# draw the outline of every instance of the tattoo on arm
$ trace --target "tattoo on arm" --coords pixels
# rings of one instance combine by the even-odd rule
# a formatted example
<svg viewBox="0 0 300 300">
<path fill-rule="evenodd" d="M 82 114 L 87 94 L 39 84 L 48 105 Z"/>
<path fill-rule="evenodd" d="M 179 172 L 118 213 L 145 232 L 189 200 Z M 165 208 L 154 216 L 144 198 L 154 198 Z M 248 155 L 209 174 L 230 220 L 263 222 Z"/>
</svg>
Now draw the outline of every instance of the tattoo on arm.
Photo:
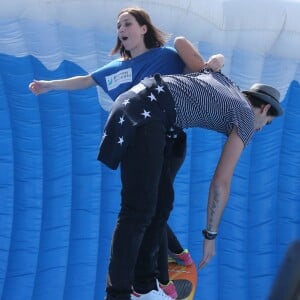
<svg viewBox="0 0 300 300">
<path fill-rule="evenodd" d="M 219 205 L 221 201 L 220 193 L 216 192 L 215 192 L 212 200 L 210 204 L 209 202 L 208 213 L 207 230 L 212 231 L 216 230 L 219 224 L 219 221 L 221 220 L 215 220 L 216 217 L 219 218 L 219 216 L 215 216 L 219 214 L 218 212 L 220 209 Z"/>
</svg>

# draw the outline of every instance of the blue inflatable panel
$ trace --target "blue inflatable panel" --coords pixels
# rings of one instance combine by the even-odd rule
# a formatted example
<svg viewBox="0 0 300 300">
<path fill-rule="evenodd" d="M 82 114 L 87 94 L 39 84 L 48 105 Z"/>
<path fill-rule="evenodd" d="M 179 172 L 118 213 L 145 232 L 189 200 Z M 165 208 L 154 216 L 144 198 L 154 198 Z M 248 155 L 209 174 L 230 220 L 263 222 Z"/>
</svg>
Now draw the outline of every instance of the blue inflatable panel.
<svg viewBox="0 0 300 300">
<path fill-rule="evenodd" d="M 32 79 L 59 79 L 91 72 L 113 59 L 107 55 L 115 43 L 116 17 L 121 8 L 132 5 L 132 1 L 65 1 L 11 0 L 2 7 L 0 13 L 0 300 L 96 300 L 104 298 L 106 277 L 111 240 L 120 204 L 120 187 L 119 170 L 113 171 L 100 164 L 96 159 L 103 126 L 112 100 L 97 88 L 69 92 L 55 91 L 36 97 L 27 88 Z M 199 273 L 198 287 L 195 300 L 260 300 L 267 299 L 280 265 L 290 244 L 300 238 L 300 59 L 299 2 L 279 0 L 272 2 L 259 0 L 245 1 L 218 1 L 209 5 L 204 1 L 165 1 L 163 5 L 155 1 L 138 1 L 150 14 L 159 27 L 176 35 L 185 35 L 193 41 L 205 58 L 215 53 L 224 53 L 226 60 L 223 72 L 229 76 L 243 89 L 258 81 L 277 86 L 281 93 L 285 114 L 259 133 L 245 150 L 235 170 L 229 201 L 223 216 L 217 241 L 217 254 L 208 266 Z M 225 137 L 211 131 L 196 128 L 187 130 L 188 148 L 186 160 L 175 181 L 175 205 L 169 222 L 184 247 L 188 248 L 196 262 L 201 261 L 203 237 L 200 232 L 205 225 L 208 189 Z M 263 14 L 269 10 L 268 18 Z"/>
</svg>

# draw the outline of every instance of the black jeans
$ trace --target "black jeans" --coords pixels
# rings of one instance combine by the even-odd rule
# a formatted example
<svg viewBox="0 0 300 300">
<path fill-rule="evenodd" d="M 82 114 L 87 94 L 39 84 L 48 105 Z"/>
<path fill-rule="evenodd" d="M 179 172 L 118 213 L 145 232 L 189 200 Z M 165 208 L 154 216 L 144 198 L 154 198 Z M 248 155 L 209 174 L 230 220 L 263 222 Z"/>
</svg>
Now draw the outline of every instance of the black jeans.
<svg viewBox="0 0 300 300">
<path fill-rule="evenodd" d="M 161 243 L 158 256 L 158 279 L 160 283 L 165 284 L 169 283 L 168 262 L 168 255 L 169 251 L 175 253 L 179 253 L 184 250 L 176 236 L 168 224 L 166 224 Z M 183 131 L 179 131 L 176 133 L 177 137 L 171 141 L 173 142 L 170 157 L 170 174 L 172 182 L 173 183 L 178 172 L 184 161 L 186 154 L 186 133 Z"/>
<path fill-rule="evenodd" d="M 137 128 L 133 144 L 129 146 L 121 162 L 121 178 L 122 182 L 121 207 L 114 234 L 112 243 L 107 285 L 107 300 L 129 300 L 132 286 L 138 292 L 145 293 L 156 288 L 157 266 L 158 253 L 165 225 L 173 206 L 174 195 L 170 167 L 170 153 L 173 143 L 170 139 L 166 139 L 166 129 L 162 122 L 157 121 L 148 123 Z"/>
</svg>

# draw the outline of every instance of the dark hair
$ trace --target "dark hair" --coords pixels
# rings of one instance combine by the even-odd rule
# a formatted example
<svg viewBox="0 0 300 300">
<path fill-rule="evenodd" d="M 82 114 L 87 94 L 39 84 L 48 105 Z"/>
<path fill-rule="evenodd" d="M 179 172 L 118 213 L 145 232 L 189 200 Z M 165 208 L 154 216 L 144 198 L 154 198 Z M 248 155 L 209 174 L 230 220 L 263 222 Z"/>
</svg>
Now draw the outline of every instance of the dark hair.
<svg viewBox="0 0 300 300">
<path fill-rule="evenodd" d="M 144 37 L 145 46 L 148 49 L 160 47 L 164 45 L 170 37 L 170 34 L 164 32 L 159 29 L 153 24 L 149 15 L 144 9 L 136 7 L 129 7 L 131 8 L 126 8 L 120 11 L 118 18 L 122 14 L 126 12 L 132 15 L 136 20 L 140 26 L 147 25 L 147 31 Z M 130 51 L 125 50 L 125 49 L 121 42 L 117 36 L 117 41 L 115 47 L 112 49 L 111 54 L 115 54 L 119 52 L 121 57 L 126 59 L 131 58 Z"/>
<path fill-rule="evenodd" d="M 246 94 L 248 95 L 246 95 L 250 102 L 253 107 L 255 107 L 259 108 L 263 105 L 265 105 L 270 104 L 264 101 L 259 98 L 255 97 L 252 95 Z M 276 109 L 272 106 L 271 106 L 267 113 L 268 116 L 278 116 L 278 113 Z"/>
</svg>

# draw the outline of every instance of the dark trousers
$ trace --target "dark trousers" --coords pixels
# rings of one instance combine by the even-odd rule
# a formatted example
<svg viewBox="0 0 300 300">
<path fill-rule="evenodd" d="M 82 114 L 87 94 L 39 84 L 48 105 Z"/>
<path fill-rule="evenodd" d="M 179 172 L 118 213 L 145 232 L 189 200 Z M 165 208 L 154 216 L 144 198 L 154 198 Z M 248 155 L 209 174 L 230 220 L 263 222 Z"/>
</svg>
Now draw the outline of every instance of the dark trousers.
<svg viewBox="0 0 300 300">
<path fill-rule="evenodd" d="M 168 255 L 169 251 L 176 253 L 180 253 L 184 250 L 181 245 L 176 236 L 168 224 L 167 223 L 163 232 L 163 236 L 160 247 L 158 257 L 158 279 L 160 283 L 165 284 L 169 283 L 168 264 Z M 186 154 L 186 135 L 182 130 L 176 133 L 177 137 L 172 140 L 172 149 L 170 155 L 170 174 L 172 182 L 173 183 L 178 172 L 184 161 Z"/>
<path fill-rule="evenodd" d="M 121 178 L 122 182 L 121 207 L 114 234 L 112 243 L 107 285 L 107 300 L 129 300 L 132 286 L 138 292 L 145 293 L 156 288 L 157 266 L 158 253 L 166 222 L 172 209 L 174 197 L 172 178 L 170 171 L 170 153 L 173 143 L 170 139 L 166 139 L 166 130 L 162 122 L 150 122 L 137 128 L 133 144 L 129 146 L 121 162 Z"/>
<path fill-rule="evenodd" d="M 168 284 L 169 280 L 168 263 L 168 259 L 169 251 L 173 253 L 177 253 L 178 254 L 185 250 L 182 248 L 181 244 L 172 230 L 168 224 L 166 224 L 163 237 L 161 243 L 158 256 L 158 281 L 163 284 Z"/>
</svg>

